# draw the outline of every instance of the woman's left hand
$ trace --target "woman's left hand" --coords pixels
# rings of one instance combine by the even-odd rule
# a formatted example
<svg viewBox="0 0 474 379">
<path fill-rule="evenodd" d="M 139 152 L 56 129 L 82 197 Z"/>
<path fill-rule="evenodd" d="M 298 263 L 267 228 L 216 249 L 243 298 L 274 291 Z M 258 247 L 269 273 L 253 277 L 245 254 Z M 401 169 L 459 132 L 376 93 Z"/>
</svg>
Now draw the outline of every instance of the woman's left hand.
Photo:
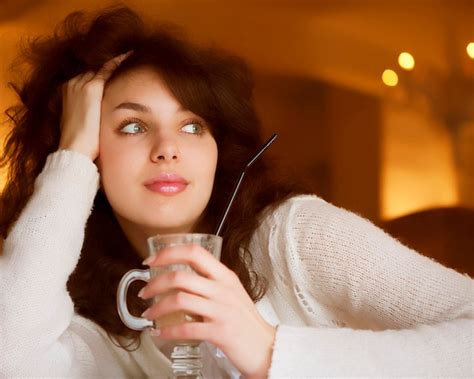
<svg viewBox="0 0 474 379">
<path fill-rule="evenodd" d="M 199 275 L 182 271 L 167 272 L 152 279 L 139 294 L 144 300 L 159 295 L 160 299 L 144 312 L 143 316 L 150 320 L 178 311 L 201 316 L 204 322 L 191 322 L 161 328 L 154 334 L 165 340 L 201 340 L 210 342 L 223 351 L 241 373 L 248 378 L 266 377 L 270 366 L 276 328 L 267 323 L 259 314 L 253 302 L 246 292 L 237 275 L 215 258 L 207 250 L 197 245 L 186 245 L 163 249 L 154 257 L 143 262 L 151 267 L 164 266 L 171 264 L 189 264 Z"/>
</svg>

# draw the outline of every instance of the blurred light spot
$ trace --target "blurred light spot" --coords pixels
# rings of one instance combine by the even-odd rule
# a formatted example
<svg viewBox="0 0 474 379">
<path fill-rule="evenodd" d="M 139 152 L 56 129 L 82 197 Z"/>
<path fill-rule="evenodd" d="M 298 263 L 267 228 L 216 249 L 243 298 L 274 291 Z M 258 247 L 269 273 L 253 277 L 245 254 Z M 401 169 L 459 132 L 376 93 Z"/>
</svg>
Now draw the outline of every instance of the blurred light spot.
<svg viewBox="0 0 474 379">
<path fill-rule="evenodd" d="M 382 81 L 383 81 L 385 85 L 390 86 L 392 87 L 397 85 L 398 81 L 398 76 L 395 71 L 388 69 L 387 69 L 383 72 L 382 77 Z"/>
<path fill-rule="evenodd" d="M 411 70 L 413 69 L 415 65 L 415 61 L 413 56 L 410 54 L 406 52 L 402 52 L 399 56 L 398 58 L 398 62 L 401 67 L 406 70 Z"/>
<path fill-rule="evenodd" d="M 468 56 L 472 59 L 474 59 L 474 42 L 470 42 L 467 46 L 466 49 Z"/>
</svg>

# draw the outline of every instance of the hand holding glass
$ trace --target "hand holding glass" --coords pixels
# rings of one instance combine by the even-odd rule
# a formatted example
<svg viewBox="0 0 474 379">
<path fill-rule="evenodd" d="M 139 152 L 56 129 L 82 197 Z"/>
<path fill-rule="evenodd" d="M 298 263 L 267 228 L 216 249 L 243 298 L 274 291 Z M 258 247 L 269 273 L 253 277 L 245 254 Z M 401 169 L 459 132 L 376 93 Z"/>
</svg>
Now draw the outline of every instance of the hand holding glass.
<svg viewBox="0 0 474 379">
<path fill-rule="evenodd" d="M 178 325 L 187 322 L 197 322 L 202 321 L 201 317 L 180 311 L 162 316 L 152 321 L 131 315 L 128 310 L 126 301 L 128 288 L 133 281 L 138 280 L 142 280 L 147 282 L 153 278 L 163 273 L 171 271 L 184 271 L 196 273 L 189 264 L 172 264 L 164 267 L 152 267 L 147 270 L 141 270 L 135 269 L 126 273 L 119 284 L 117 294 L 117 304 L 118 312 L 122 321 L 130 328 L 136 330 L 143 330 L 151 327 L 158 328 L 168 326 Z M 182 234 L 158 235 L 148 239 L 149 255 L 153 256 L 160 253 L 164 248 L 194 244 L 201 246 L 210 252 L 215 258 L 219 260 L 221 251 L 222 241 L 222 237 L 210 234 L 188 233 Z M 173 370 L 175 377 L 184 376 L 191 377 L 200 377 L 200 369 L 202 365 L 200 360 L 199 341 L 177 341 L 171 357 L 173 360 Z M 155 304 L 161 297 L 157 296 L 152 300 Z"/>
</svg>

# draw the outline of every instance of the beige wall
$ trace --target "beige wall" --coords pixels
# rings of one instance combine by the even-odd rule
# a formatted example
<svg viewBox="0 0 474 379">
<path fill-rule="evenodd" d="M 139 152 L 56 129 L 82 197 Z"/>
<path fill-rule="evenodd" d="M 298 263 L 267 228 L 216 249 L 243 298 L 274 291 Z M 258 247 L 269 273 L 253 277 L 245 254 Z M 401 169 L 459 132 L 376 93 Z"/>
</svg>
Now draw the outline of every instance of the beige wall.
<svg viewBox="0 0 474 379">
<path fill-rule="evenodd" d="M 463 124 L 460 130 L 455 142 L 457 146 L 458 152 L 457 160 L 459 171 L 458 183 L 459 197 L 460 202 L 470 207 L 474 208 L 474 122 Z"/>
<path fill-rule="evenodd" d="M 456 205 L 459 201 L 456 181 L 457 181 L 452 144 L 447 129 L 430 118 L 428 114 L 402 106 L 398 106 L 390 103 L 385 103 L 383 110 L 382 168 L 381 172 L 382 200 L 382 218 L 388 219 L 426 208 L 441 206 L 449 206 Z"/>
</svg>

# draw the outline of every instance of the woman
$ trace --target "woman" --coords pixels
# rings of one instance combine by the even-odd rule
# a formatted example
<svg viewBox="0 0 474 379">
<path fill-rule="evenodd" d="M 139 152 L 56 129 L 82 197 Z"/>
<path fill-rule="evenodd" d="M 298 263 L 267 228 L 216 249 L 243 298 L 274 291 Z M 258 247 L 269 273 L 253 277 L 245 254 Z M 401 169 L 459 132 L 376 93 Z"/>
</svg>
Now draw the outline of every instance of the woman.
<svg viewBox="0 0 474 379">
<path fill-rule="evenodd" d="M 472 280 L 409 250 L 364 219 L 331 205 L 294 187 L 272 179 L 266 162 L 260 160 L 249 173 L 222 233 L 224 240 L 221 263 L 197 247 L 173 248 L 144 263 L 153 266 L 187 262 L 204 276 L 165 274 L 139 290 L 129 292 L 130 308 L 150 319 L 179 310 L 203 316 L 203 320 L 141 333 L 125 329 L 115 310 L 115 293 L 119 279 L 129 269 L 136 268 L 147 255 L 144 241 L 151 234 L 177 232 L 212 232 L 244 164 L 261 145 L 258 120 L 251 101 L 252 82 L 242 61 L 215 50 L 197 47 L 158 27 L 148 29 L 136 14 L 127 8 L 108 9 L 88 21 L 82 13 L 69 16 L 54 36 L 34 42 L 26 53 L 33 70 L 23 84 L 15 86 L 24 105 L 10 113 L 14 126 L 8 138 L 2 162 L 10 162 L 10 177 L 2 197 L 1 230 L 5 240 L 0 262 L 1 330 L 0 371 L 3 376 L 23 375 L 96 376 L 169 376 L 166 342 L 183 338 L 207 341 L 226 353 L 211 376 L 241 373 L 244 377 L 390 376 L 472 375 Z M 169 292 L 157 304 L 146 310 L 148 298 Z"/>
</svg>

